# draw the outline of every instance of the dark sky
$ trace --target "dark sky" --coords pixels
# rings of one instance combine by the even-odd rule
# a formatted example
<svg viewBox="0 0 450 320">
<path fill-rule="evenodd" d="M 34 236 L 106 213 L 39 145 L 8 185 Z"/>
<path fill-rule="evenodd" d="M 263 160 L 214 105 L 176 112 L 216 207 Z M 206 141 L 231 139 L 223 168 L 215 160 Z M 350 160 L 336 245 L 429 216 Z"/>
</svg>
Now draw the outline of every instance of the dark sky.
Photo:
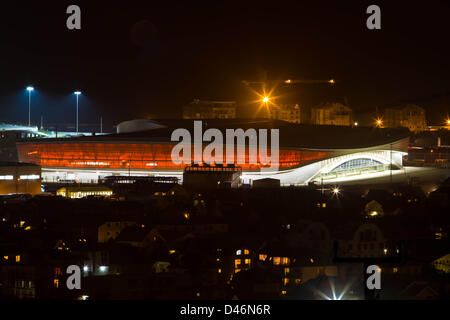
<svg viewBox="0 0 450 320">
<path fill-rule="evenodd" d="M 268 79 L 336 79 L 339 83 L 332 88 L 326 85 L 298 85 L 288 93 L 283 99 L 305 103 L 322 100 L 346 100 L 355 111 L 362 111 L 405 102 L 413 102 L 425 107 L 433 122 L 440 122 L 449 111 L 450 89 L 449 1 L 291 1 L 252 2 L 212 1 L 94 1 L 9 1 L 1 6 L 0 46 L 1 50 L 0 122 L 27 122 L 27 97 L 24 87 L 29 84 L 34 85 L 32 112 L 33 122 L 37 124 L 42 114 L 45 123 L 73 123 L 75 115 L 75 99 L 71 92 L 76 89 L 84 91 L 80 101 L 80 122 L 96 123 L 101 115 L 108 125 L 138 117 L 172 117 L 181 115 L 181 107 L 194 98 L 218 100 L 238 100 L 244 113 L 248 108 L 247 103 L 255 97 L 241 84 L 241 80 L 257 80 L 266 72 Z M 371 4 L 379 4 L 382 14 L 382 30 L 371 31 L 366 28 L 366 7 Z M 66 29 L 66 7 L 72 4 L 80 5 L 82 14 L 82 30 L 76 31 Z"/>
</svg>

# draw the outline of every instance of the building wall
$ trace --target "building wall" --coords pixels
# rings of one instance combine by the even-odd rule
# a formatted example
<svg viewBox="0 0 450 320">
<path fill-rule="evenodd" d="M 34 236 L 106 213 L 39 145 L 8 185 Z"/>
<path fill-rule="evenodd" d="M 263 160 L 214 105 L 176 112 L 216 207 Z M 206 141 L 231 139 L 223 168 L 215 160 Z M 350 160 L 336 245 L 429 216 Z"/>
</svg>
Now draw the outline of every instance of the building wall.
<svg viewBox="0 0 450 320">
<path fill-rule="evenodd" d="M 233 101 L 202 101 L 198 99 L 194 99 L 192 102 L 183 108 L 183 119 L 236 119 L 236 103 Z"/>
<path fill-rule="evenodd" d="M 26 193 L 29 194 L 41 194 L 41 167 L 34 165 L 12 165 L 10 166 L 0 166 L 0 194 Z"/>
<path fill-rule="evenodd" d="M 270 109 L 270 118 L 273 119 L 285 121 L 293 123 L 302 123 L 302 111 L 297 103 L 296 105 L 291 105 L 271 106 Z"/>
<path fill-rule="evenodd" d="M 311 123 L 318 125 L 327 125 L 350 126 L 352 123 L 352 111 L 350 108 L 339 103 L 325 103 L 311 109 Z"/>
<path fill-rule="evenodd" d="M 411 132 L 420 132 L 426 130 L 427 126 L 426 118 L 426 114 L 424 109 L 416 105 L 407 105 L 401 108 L 386 108 L 383 117 L 384 127 L 392 128 L 399 127 L 404 127 L 408 128 Z"/>
</svg>

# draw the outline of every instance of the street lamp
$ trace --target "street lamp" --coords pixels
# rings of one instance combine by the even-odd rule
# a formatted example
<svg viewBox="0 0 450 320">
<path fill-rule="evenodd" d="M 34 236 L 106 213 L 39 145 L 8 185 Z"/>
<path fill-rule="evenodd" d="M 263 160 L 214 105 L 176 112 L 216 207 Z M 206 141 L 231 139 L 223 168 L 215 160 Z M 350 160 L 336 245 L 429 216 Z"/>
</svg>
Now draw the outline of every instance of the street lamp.
<svg viewBox="0 0 450 320">
<path fill-rule="evenodd" d="M 268 103 L 269 101 L 269 97 L 265 96 L 264 98 L 263 96 L 262 102 L 264 103 Z"/>
<path fill-rule="evenodd" d="M 376 119 L 376 126 L 380 128 L 383 126 L 383 122 L 381 118 L 377 118 L 379 119 Z"/>
<path fill-rule="evenodd" d="M 78 133 L 78 111 L 79 99 L 79 95 L 82 93 L 79 91 L 75 91 L 74 93 L 76 96 L 76 133 Z"/>
<path fill-rule="evenodd" d="M 28 116 L 28 126 L 31 126 L 31 93 L 34 89 L 34 87 L 30 86 L 29 86 L 25 89 L 28 91 L 28 95 L 29 101 L 28 100 L 29 104 L 28 102 L 29 109 Z"/>
</svg>

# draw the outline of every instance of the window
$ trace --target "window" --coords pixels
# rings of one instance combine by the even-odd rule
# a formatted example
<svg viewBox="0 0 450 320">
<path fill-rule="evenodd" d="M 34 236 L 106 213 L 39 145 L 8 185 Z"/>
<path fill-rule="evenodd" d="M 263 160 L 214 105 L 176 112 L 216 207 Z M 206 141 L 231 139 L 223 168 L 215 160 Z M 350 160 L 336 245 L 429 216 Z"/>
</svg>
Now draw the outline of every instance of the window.
<svg viewBox="0 0 450 320">
<path fill-rule="evenodd" d="M 22 261 L 21 260 L 21 256 L 20 255 L 16 255 L 15 257 L 15 261 L 18 262 Z"/>
<path fill-rule="evenodd" d="M 235 259 L 235 268 L 238 268 L 239 267 L 241 263 L 241 259 Z"/>
<path fill-rule="evenodd" d="M 338 166 L 331 171 L 332 172 L 346 171 L 347 170 L 358 169 L 368 167 L 375 167 L 383 164 L 373 159 L 366 159 L 360 158 L 362 159 L 354 159 L 343 163 Z"/>
<path fill-rule="evenodd" d="M 57 267 L 54 269 L 54 272 L 55 276 L 60 276 L 62 275 L 62 271 L 61 268 Z"/>
<path fill-rule="evenodd" d="M 281 260 L 281 258 L 279 257 L 274 257 L 273 260 L 273 264 L 275 265 L 279 265 Z"/>
<path fill-rule="evenodd" d="M 265 254 L 259 254 L 259 260 L 264 261 L 267 259 L 267 255 Z"/>
<path fill-rule="evenodd" d="M 244 249 L 244 255 L 248 255 L 249 254 L 249 250 L 248 249 Z"/>
<path fill-rule="evenodd" d="M 55 288 L 59 288 L 59 279 L 54 279 L 53 284 L 54 282 L 54 286 Z"/>
</svg>

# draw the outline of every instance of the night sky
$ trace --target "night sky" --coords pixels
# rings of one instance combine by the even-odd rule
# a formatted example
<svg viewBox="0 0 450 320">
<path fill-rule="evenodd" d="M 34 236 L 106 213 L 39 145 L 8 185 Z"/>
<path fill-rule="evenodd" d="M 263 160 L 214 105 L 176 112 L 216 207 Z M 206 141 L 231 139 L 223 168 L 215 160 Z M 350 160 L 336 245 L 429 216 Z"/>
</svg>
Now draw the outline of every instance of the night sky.
<svg viewBox="0 0 450 320">
<path fill-rule="evenodd" d="M 28 106 L 25 87 L 30 84 L 35 86 L 32 108 L 32 120 L 35 125 L 44 117 L 44 124 L 70 124 L 75 120 L 75 97 L 72 93 L 76 88 L 83 92 L 80 102 L 80 122 L 86 124 L 97 123 L 102 115 L 106 127 L 128 119 L 144 117 L 180 117 L 182 107 L 194 98 L 217 100 L 237 100 L 241 106 L 238 114 L 245 115 L 252 109 L 248 102 L 256 98 L 240 80 L 259 80 L 266 74 L 268 79 L 335 79 L 339 82 L 333 87 L 326 85 L 298 85 L 283 96 L 286 102 L 313 103 L 323 100 L 346 101 L 357 113 L 406 102 L 416 103 L 426 108 L 431 123 L 440 124 L 450 110 L 450 76 L 449 1 L 291 1 L 252 2 L 212 1 L 206 2 L 130 1 L 10 1 L 2 3 L 0 27 L 1 51 L 0 122 L 26 122 Z M 80 5 L 82 14 L 81 31 L 67 30 L 66 25 L 66 7 L 72 4 Z M 371 3 L 381 6 L 382 29 L 371 31 L 366 28 L 366 9 Z"/>
</svg>

